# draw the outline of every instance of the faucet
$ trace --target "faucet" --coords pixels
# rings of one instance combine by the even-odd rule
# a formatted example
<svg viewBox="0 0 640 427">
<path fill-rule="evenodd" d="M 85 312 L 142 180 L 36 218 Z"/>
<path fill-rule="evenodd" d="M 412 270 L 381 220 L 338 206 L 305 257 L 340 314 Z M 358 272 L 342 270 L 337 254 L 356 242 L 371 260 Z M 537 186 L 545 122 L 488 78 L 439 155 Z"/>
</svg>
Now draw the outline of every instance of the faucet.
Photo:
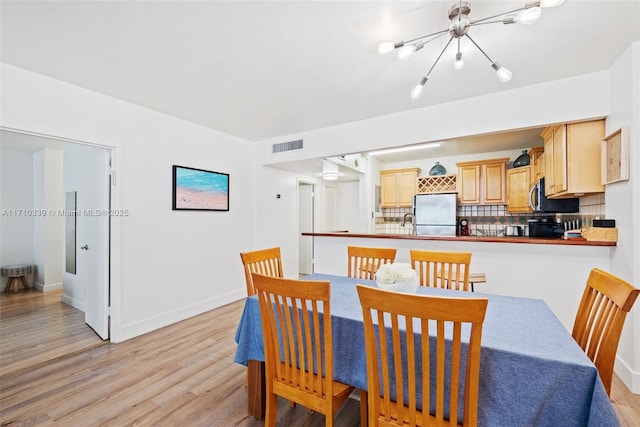
<svg viewBox="0 0 640 427">
<path fill-rule="evenodd" d="M 413 222 L 414 215 L 411 213 L 406 213 L 403 217 L 403 219 L 401 225 L 403 227 L 405 226 L 406 220 L 408 216 L 411 216 L 412 218 L 412 224 Z"/>
</svg>

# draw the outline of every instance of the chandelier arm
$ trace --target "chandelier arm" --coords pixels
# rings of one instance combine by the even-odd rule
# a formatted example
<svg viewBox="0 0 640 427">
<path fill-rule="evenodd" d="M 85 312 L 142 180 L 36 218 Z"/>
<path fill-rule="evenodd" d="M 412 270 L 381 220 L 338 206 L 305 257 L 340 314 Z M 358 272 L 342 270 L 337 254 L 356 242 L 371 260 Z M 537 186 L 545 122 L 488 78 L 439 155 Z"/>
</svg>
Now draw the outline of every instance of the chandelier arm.
<svg viewBox="0 0 640 427">
<path fill-rule="evenodd" d="M 480 50 L 480 51 L 490 62 L 492 64 L 496 63 L 485 53 L 485 51 L 467 34 L 464 35 Z"/>
<path fill-rule="evenodd" d="M 476 24 L 492 19 L 516 13 L 530 8 L 535 7 L 540 5 L 540 1 L 536 1 L 534 2 L 528 3 L 523 7 L 509 11 L 479 19 L 474 21 L 471 21 L 469 25 L 473 25 Z M 499 22 L 501 21 L 496 21 Z"/>
<path fill-rule="evenodd" d="M 453 39 L 453 36 L 452 36 L 443 49 L 429 70 L 425 77 L 426 78 L 428 79 L 432 71 L 446 50 Z"/>
<path fill-rule="evenodd" d="M 505 18 L 497 20 L 489 21 L 484 21 L 482 22 L 478 21 L 469 24 L 469 27 L 473 26 L 489 24 L 497 23 L 501 23 L 505 24 L 504 19 L 509 19 L 505 17 Z M 506 22 L 509 23 L 511 22 Z"/>
<path fill-rule="evenodd" d="M 429 34 L 417 37 L 403 42 L 405 45 L 419 40 L 433 36 L 441 35 L 449 32 L 448 28 Z M 433 40 L 436 38 L 432 39 Z"/>
</svg>

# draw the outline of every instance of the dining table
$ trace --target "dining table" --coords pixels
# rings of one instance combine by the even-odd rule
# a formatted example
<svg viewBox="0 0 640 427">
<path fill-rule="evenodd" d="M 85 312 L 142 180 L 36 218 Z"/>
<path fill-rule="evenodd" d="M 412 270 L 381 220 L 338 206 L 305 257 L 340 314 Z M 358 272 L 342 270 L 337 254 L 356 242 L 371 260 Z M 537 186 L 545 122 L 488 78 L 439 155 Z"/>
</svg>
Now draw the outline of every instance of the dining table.
<svg viewBox="0 0 640 427">
<path fill-rule="evenodd" d="M 534 426 L 620 426 L 619 422 L 596 368 L 544 301 L 536 299 L 468 292 L 417 286 L 415 293 L 421 295 L 473 298 L 481 297 L 489 299 L 483 327 L 480 369 L 478 409 L 478 426 Z M 306 275 L 304 280 L 322 280 L 330 282 L 335 380 L 367 391 L 367 365 L 362 311 L 356 289 L 356 284 L 376 287 L 376 281 L 321 274 Z M 264 417 L 265 391 L 264 351 L 261 318 L 257 294 L 247 297 L 235 338 L 237 345 L 234 361 L 249 367 L 247 390 L 249 413 L 259 419 Z"/>
</svg>

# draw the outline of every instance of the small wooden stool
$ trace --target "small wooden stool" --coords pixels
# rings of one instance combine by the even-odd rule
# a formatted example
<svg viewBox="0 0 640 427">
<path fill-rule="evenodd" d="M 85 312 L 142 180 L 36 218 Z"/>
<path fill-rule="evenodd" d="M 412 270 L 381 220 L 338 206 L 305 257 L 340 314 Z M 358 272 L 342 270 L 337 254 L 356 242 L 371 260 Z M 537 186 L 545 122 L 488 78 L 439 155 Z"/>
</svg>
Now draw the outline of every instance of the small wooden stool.
<svg viewBox="0 0 640 427">
<path fill-rule="evenodd" d="M 33 266 L 31 265 L 21 264 L 23 265 L 16 265 L 4 266 L 0 268 L 0 276 L 4 277 L 8 277 L 6 285 L 4 291 L 7 292 L 11 291 L 12 287 L 15 287 L 15 292 L 17 292 L 19 287 L 20 281 L 26 290 L 30 287 L 25 275 L 31 274 L 33 270 Z"/>
<path fill-rule="evenodd" d="M 486 277 L 485 273 L 470 273 L 469 276 L 469 282 L 471 286 L 471 291 L 474 292 L 474 283 L 486 283 Z"/>
</svg>

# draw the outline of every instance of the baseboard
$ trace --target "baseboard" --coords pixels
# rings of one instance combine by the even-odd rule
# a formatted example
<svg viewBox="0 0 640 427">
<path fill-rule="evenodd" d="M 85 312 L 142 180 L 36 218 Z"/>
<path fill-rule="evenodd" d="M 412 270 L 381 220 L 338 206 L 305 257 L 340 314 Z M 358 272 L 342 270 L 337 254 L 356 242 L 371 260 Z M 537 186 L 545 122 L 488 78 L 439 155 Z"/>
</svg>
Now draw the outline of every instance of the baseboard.
<svg viewBox="0 0 640 427">
<path fill-rule="evenodd" d="M 239 300 L 246 298 L 246 292 L 243 288 L 242 290 L 234 292 L 204 301 L 166 313 L 128 324 L 123 325 L 119 328 L 115 325 L 111 324 L 110 340 L 114 343 L 124 341 L 186 319 Z"/>
<path fill-rule="evenodd" d="M 63 282 L 45 285 L 41 283 L 34 281 L 32 283 L 32 287 L 37 290 L 41 292 L 46 292 L 59 290 L 63 289 Z"/>
<path fill-rule="evenodd" d="M 69 295 L 62 294 L 61 299 L 62 302 L 75 308 L 83 312 L 85 312 L 85 304 L 82 302 L 78 300 L 68 296 Z"/>
<path fill-rule="evenodd" d="M 640 372 L 634 371 L 627 365 L 628 364 L 617 355 L 614 367 L 615 372 L 625 385 L 629 388 L 632 393 L 640 395 Z"/>
</svg>

